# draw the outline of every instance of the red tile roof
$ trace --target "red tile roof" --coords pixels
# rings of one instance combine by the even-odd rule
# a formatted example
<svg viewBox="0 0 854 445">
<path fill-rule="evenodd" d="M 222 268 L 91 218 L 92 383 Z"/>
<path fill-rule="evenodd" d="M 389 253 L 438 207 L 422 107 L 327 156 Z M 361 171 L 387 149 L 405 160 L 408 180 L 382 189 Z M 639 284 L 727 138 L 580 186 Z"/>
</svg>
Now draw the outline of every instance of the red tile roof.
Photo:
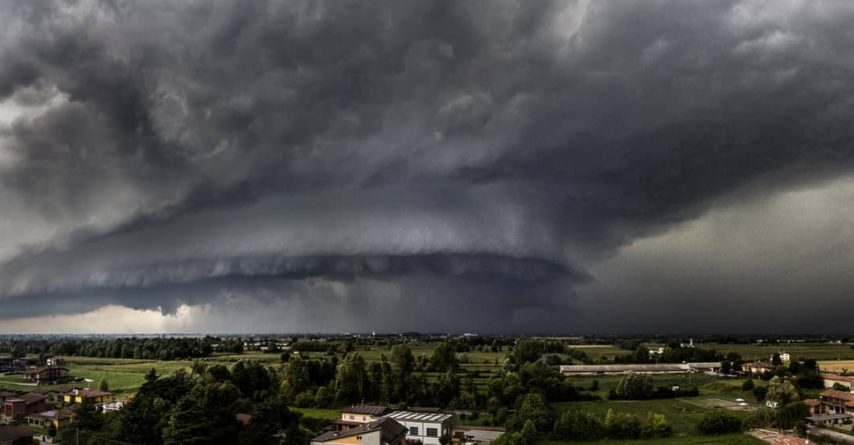
<svg viewBox="0 0 854 445">
<path fill-rule="evenodd" d="M 840 399 L 848 401 L 854 401 L 854 393 L 846 391 L 842 391 L 830 389 L 821 393 L 821 397 L 826 397 Z"/>
</svg>

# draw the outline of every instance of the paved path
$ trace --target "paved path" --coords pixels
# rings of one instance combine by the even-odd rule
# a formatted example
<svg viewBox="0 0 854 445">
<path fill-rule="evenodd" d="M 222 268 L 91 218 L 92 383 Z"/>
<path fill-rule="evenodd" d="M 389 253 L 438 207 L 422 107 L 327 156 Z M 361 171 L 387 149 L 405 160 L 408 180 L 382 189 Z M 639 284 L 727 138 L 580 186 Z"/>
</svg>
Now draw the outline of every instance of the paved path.
<svg viewBox="0 0 854 445">
<path fill-rule="evenodd" d="M 810 433 L 820 436 L 823 436 L 846 443 L 854 444 L 854 436 L 822 428 L 811 428 Z"/>
</svg>

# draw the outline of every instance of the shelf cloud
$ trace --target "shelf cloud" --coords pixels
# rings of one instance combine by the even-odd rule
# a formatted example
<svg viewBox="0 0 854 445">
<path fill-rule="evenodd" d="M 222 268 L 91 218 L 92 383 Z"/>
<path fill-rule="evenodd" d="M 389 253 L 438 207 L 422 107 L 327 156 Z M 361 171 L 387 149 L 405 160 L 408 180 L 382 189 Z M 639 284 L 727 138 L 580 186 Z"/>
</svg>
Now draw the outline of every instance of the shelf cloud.
<svg viewBox="0 0 854 445">
<path fill-rule="evenodd" d="M 854 6 L 847 2 L 685 1 L 619 2 L 606 1 L 324 2 L 29 0 L 0 4 L 0 303 L 0 324 L 22 318 L 85 313 L 115 305 L 173 315 L 183 306 L 282 316 L 283 325 L 265 324 L 267 330 L 477 330 L 524 332 L 564 332 L 595 327 L 586 317 L 631 302 L 642 315 L 645 300 L 686 307 L 674 329 L 689 326 L 707 293 L 684 293 L 681 278 L 661 272 L 639 277 L 632 247 L 675 234 L 701 240 L 728 235 L 707 230 L 682 234 L 685 226 L 735 208 L 752 222 L 781 194 L 848 178 L 854 159 Z M 718 277 L 728 290 L 743 283 L 752 292 L 792 300 L 780 280 L 727 274 Z M 772 241 L 747 237 L 724 254 L 702 242 L 690 256 L 697 269 Z M 789 252 L 814 252 L 819 239 L 835 236 L 838 224 L 802 224 L 813 235 L 791 244 Z M 686 251 L 666 242 L 645 258 L 644 267 L 676 268 L 669 259 Z M 847 280 L 811 281 L 809 292 L 834 302 Z M 769 268 L 769 276 L 788 276 L 811 256 L 793 254 L 794 261 Z M 614 319 L 594 328 L 609 331 L 651 328 Z M 798 206 L 774 207 L 781 220 L 797 214 Z M 854 211 L 844 194 L 828 191 L 841 208 Z M 230 330 L 260 329 L 248 318 Z M 218 330 L 201 319 L 187 329 Z"/>
</svg>

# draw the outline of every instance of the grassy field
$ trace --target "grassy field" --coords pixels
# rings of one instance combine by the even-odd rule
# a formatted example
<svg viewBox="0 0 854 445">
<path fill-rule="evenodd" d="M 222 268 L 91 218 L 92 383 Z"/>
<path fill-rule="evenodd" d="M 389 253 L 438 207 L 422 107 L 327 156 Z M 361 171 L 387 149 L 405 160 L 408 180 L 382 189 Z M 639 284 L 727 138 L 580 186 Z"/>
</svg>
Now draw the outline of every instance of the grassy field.
<svg viewBox="0 0 854 445">
<path fill-rule="evenodd" d="M 303 414 L 303 416 L 321 419 L 333 420 L 341 418 L 341 413 L 336 410 L 327 409 L 309 408 L 289 407 L 290 410 L 296 412 Z"/>
</svg>

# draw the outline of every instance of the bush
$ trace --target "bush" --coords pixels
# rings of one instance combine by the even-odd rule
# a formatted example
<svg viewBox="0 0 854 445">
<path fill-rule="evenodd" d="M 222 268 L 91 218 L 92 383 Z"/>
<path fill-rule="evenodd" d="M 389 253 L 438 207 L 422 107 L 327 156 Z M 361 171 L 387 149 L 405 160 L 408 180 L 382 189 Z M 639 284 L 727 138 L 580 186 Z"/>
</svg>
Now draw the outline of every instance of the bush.
<svg viewBox="0 0 854 445">
<path fill-rule="evenodd" d="M 757 401 L 761 401 L 765 400 L 766 394 L 767 396 L 768 391 L 767 387 L 763 386 L 756 386 L 753 390 L 754 397 L 755 397 Z"/>
<path fill-rule="evenodd" d="M 656 437 L 661 438 L 670 436 L 672 433 L 672 429 L 665 415 L 651 412 L 649 412 L 642 432 L 643 436 L 647 438 L 651 438 Z"/>
<path fill-rule="evenodd" d="M 633 373 L 629 373 L 620 380 L 614 392 L 617 398 L 632 400 L 641 400 L 650 398 L 653 392 L 653 386 L 651 378 L 644 375 Z"/>
<path fill-rule="evenodd" d="M 642 433 L 642 428 L 640 420 L 636 415 L 625 413 L 614 413 L 613 410 L 609 410 L 604 421 L 604 427 L 609 438 L 616 439 L 632 439 L 639 438 Z"/>
<path fill-rule="evenodd" d="M 706 414 L 698 425 L 698 430 L 705 435 L 719 435 L 740 432 L 743 427 L 742 421 L 737 417 L 717 409 Z"/>
<path fill-rule="evenodd" d="M 565 411 L 555 423 L 552 437 L 556 440 L 592 440 L 601 438 L 605 436 L 604 426 L 602 420 L 594 414 L 580 411 Z"/>
<path fill-rule="evenodd" d="M 749 378 L 744 382 L 742 386 L 742 390 L 747 391 L 751 391 L 754 389 L 755 385 L 752 379 Z"/>
</svg>

